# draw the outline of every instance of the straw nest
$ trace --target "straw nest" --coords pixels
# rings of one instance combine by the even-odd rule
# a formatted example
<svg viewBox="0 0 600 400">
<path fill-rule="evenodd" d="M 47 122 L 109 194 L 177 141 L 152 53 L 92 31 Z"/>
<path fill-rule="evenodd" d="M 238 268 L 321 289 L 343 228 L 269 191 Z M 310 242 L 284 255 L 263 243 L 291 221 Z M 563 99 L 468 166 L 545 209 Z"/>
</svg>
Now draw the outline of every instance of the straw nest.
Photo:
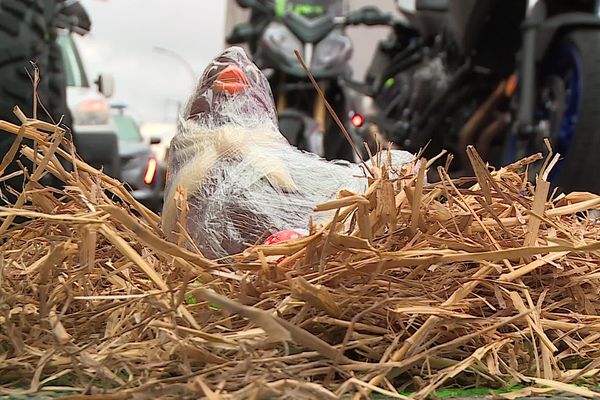
<svg viewBox="0 0 600 400">
<path fill-rule="evenodd" d="M 528 165 L 542 157 L 535 156 L 496 171 L 489 170 L 471 148 L 469 152 L 476 179 L 453 180 L 440 168 L 441 183 L 424 185 L 426 162 L 406 166 L 399 181 L 390 181 L 383 161 L 364 196 L 346 192 L 318 210 L 337 210 L 335 218 L 326 226 L 312 227 L 310 237 L 271 246 L 253 246 L 229 263 L 218 263 L 163 239 L 159 218 L 130 197 L 122 184 L 85 164 L 71 153 L 60 128 L 27 118 L 17 110 L 23 126 L 0 122 L 0 128 L 17 136 L 15 144 L 0 166 L 0 171 L 18 150 L 21 138 L 33 139 L 36 149 L 21 147 L 24 156 L 34 161 L 34 168 L 16 205 L 2 208 L 0 266 L 0 394 L 30 393 L 42 390 L 72 392 L 73 398 L 92 393 L 99 400 L 136 397 L 232 399 L 287 398 L 302 399 L 366 398 L 379 391 L 393 398 L 404 398 L 397 392 L 410 391 L 415 398 L 429 397 L 438 387 L 525 387 L 519 394 L 559 390 L 593 397 L 593 391 L 571 383 L 591 383 L 600 366 L 600 229 L 589 213 L 600 206 L 600 197 L 584 193 L 556 196 L 544 179 L 553 164 L 547 161 L 534 186 L 525 177 Z M 48 172 L 66 182 L 63 191 L 42 187 L 39 180 Z M 73 162 L 73 171 L 64 170 L 58 158 Z"/>
</svg>

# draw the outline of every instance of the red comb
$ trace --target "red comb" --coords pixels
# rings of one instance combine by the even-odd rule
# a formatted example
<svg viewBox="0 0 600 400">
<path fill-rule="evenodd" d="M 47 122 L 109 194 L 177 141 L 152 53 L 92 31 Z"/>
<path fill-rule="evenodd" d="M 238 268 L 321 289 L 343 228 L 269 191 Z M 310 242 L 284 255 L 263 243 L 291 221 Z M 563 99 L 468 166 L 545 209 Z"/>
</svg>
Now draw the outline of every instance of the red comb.
<svg viewBox="0 0 600 400">
<path fill-rule="evenodd" d="M 246 89 L 249 84 L 248 80 L 245 74 L 241 69 L 236 66 L 228 66 L 220 72 L 217 76 L 217 78 L 213 85 L 214 90 L 220 92 L 227 92 L 230 94 L 234 94 L 242 92 Z"/>
</svg>

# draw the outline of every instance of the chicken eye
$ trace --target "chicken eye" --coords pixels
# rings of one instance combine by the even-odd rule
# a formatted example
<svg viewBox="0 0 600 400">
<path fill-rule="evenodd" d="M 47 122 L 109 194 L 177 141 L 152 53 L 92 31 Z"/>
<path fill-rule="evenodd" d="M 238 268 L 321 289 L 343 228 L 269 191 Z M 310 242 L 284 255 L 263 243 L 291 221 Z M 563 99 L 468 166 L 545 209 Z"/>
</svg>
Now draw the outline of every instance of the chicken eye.
<svg viewBox="0 0 600 400">
<path fill-rule="evenodd" d="M 214 80 L 214 78 L 217 68 L 215 65 L 212 65 L 209 69 L 205 70 L 201 78 L 201 84 L 205 84 L 211 80 Z"/>
<path fill-rule="evenodd" d="M 259 84 L 261 80 L 260 77 L 260 73 L 254 66 L 250 65 L 245 68 L 246 77 L 247 76 L 250 80 L 251 82 L 255 84 Z"/>
</svg>

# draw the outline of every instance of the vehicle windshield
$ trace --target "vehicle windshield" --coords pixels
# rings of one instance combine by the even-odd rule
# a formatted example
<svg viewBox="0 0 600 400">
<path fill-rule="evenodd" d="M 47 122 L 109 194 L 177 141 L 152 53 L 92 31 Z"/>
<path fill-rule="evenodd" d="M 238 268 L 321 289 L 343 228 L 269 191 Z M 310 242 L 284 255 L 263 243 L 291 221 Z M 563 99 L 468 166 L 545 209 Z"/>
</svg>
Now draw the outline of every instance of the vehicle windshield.
<svg viewBox="0 0 600 400">
<path fill-rule="evenodd" d="M 345 0 L 274 0 L 275 12 L 277 16 L 284 16 L 288 11 L 308 18 L 318 18 L 326 15 L 333 16 L 338 16 L 343 15 L 345 8 Z"/>
<path fill-rule="evenodd" d="M 115 115 L 113 118 L 117 128 L 117 133 L 120 141 L 135 142 L 139 142 L 143 141 L 140 131 L 136 123 L 130 117 L 123 115 Z"/>
<path fill-rule="evenodd" d="M 77 87 L 89 87 L 89 85 L 79 53 L 75 44 L 69 33 L 65 31 L 61 31 L 58 36 L 57 42 L 61 50 L 65 72 L 66 82 L 66 86 Z"/>
</svg>

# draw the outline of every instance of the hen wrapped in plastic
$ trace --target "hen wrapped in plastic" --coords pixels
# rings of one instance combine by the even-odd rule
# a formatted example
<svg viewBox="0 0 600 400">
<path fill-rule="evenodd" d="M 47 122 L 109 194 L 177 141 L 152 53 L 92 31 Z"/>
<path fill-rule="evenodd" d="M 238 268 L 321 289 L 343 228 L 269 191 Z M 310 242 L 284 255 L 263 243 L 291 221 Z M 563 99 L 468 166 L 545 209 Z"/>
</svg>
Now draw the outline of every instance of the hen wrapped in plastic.
<svg viewBox="0 0 600 400">
<path fill-rule="evenodd" d="M 184 110 L 179 131 L 171 143 L 165 199 L 162 217 L 163 229 L 168 234 L 176 231 L 177 221 L 181 221 L 196 246 L 206 257 L 219 258 L 241 252 L 249 245 L 257 243 L 276 231 L 306 227 L 311 216 L 316 223 L 325 221 L 332 215 L 313 212 L 314 207 L 333 198 L 343 188 L 359 194 L 367 189 L 366 175 L 358 165 L 326 161 L 313 154 L 303 152 L 290 145 L 279 131 L 275 107 L 268 81 L 241 48 L 233 47 L 220 54 L 206 69 Z M 393 151 L 393 163 L 402 164 L 413 160 L 410 153 Z M 182 194 L 187 207 L 178 207 L 178 194 Z"/>
</svg>

